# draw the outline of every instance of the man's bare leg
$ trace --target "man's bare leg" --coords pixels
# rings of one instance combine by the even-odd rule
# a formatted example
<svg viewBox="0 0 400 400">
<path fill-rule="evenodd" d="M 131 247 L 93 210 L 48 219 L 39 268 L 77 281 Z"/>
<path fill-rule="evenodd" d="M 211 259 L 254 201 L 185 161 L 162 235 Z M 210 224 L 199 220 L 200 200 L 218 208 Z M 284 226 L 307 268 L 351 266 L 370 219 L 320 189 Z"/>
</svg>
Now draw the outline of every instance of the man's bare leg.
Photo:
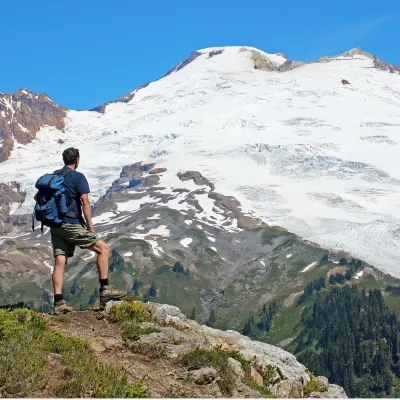
<svg viewBox="0 0 400 400">
<path fill-rule="evenodd" d="M 100 240 L 90 247 L 90 250 L 94 251 L 98 254 L 97 263 L 99 278 L 101 286 L 100 291 L 100 303 L 103 307 L 109 300 L 118 300 L 126 296 L 127 292 L 117 290 L 108 284 L 108 264 L 110 252 L 110 248 L 108 244 L 101 240 Z"/>
<path fill-rule="evenodd" d="M 52 276 L 54 291 L 55 298 L 54 305 L 54 314 L 58 315 L 70 312 L 73 310 L 66 300 L 62 298 L 62 291 L 64 275 L 65 268 L 67 264 L 67 255 L 59 255 L 55 257 L 55 264 Z M 61 297 L 58 300 L 57 297 Z"/>
<path fill-rule="evenodd" d="M 108 277 L 108 266 L 109 262 L 110 249 L 109 245 L 102 240 L 100 240 L 90 247 L 90 249 L 98 254 L 97 261 L 97 266 L 99 277 L 99 279 L 107 279 Z"/>
<path fill-rule="evenodd" d="M 54 289 L 54 294 L 62 294 L 63 281 L 64 277 L 65 266 L 67 265 L 67 256 L 65 255 L 59 255 L 55 257 L 55 264 L 52 276 L 52 280 Z"/>
</svg>

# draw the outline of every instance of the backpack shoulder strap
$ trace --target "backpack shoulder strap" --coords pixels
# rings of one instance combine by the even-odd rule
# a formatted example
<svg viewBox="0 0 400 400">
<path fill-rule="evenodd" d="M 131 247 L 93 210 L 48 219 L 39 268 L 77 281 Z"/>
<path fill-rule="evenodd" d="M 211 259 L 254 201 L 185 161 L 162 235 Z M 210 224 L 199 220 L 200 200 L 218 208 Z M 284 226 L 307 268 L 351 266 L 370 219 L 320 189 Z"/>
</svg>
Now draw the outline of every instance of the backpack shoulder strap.
<svg viewBox="0 0 400 400">
<path fill-rule="evenodd" d="M 69 173 L 73 172 L 73 170 L 69 169 L 66 170 L 61 173 L 59 172 L 62 170 L 58 170 L 54 172 L 56 174 L 61 176 L 65 178 Z"/>
</svg>

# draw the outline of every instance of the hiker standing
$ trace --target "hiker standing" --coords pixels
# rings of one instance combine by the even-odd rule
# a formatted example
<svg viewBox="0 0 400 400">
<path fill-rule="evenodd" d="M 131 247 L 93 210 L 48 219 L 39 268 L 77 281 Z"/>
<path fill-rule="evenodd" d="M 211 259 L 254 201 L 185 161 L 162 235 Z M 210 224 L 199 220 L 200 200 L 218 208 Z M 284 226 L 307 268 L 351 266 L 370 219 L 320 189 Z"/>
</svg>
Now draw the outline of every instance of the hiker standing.
<svg viewBox="0 0 400 400">
<path fill-rule="evenodd" d="M 67 211 L 61 225 L 57 226 L 52 226 L 50 229 L 55 261 L 54 270 L 52 276 L 54 291 L 54 314 L 61 314 L 71 312 L 72 308 L 62 296 L 62 291 L 64 272 L 68 257 L 72 257 L 76 246 L 93 251 L 98 254 L 97 261 L 97 267 L 99 276 L 100 288 L 100 303 L 104 306 L 107 301 L 120 299 L 126 295 L 126 292 L 120 291 L 109 285 L 108 278 L 108 266 L 110 250 L 109 245 L 98 237 L 93 227 L 91 206 L 88 196 L 90 191 L 86 177 L 81 173 L 76 171 L 79 165 L 80 157 L 78 149 L 73 148 L 69 148 L 64 151 L 62 155 L 65 166 L 56 174 L 64 177 L 64 186 Z M 82 216 L 83 211 L 84 219 Z"/>
</svg>

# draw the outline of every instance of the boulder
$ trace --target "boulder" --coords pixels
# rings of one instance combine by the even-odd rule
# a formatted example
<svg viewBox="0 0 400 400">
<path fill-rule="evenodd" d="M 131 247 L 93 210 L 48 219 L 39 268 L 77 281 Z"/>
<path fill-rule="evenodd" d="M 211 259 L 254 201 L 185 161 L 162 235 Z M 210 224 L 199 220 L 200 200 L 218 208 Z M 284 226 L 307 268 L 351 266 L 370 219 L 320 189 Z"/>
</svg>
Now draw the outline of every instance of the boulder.
<svg viewBox="0 0 400 400">
<path fill-rule="evenodd" d="M 263 378 L 259 372 L 253 367 L 251 367 L 250 371 L 250 375 L 251 379 L 256 382 L 259 386 L 263 386 L 264 383 Z"/>
<path fill-rule="evenodd" d="M 187 379 L 188 379 L 194 382 L 195 384 L 200 385 L 205 385 L 209 384 L 215 380 L 217 378 L 218 374 L 216 370 L 212 367 L 206 367 L 197 370 L 191 371 L 185 374 Z"/>
</svg>

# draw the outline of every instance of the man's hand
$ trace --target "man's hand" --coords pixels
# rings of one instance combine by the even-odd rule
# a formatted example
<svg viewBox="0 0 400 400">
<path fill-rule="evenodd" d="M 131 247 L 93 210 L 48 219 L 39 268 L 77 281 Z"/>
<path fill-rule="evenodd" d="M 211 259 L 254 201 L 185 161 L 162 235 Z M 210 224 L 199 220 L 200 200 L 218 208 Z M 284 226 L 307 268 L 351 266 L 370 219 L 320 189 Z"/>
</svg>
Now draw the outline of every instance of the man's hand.
<svg viewBox="0 0 400 400">
<path fill-rule="evenodd" d="M 94 233 L 96 233 L 93 227 L 91 227 L 87 229 L 89 230 L 87 231 Z"/>
</svg>

